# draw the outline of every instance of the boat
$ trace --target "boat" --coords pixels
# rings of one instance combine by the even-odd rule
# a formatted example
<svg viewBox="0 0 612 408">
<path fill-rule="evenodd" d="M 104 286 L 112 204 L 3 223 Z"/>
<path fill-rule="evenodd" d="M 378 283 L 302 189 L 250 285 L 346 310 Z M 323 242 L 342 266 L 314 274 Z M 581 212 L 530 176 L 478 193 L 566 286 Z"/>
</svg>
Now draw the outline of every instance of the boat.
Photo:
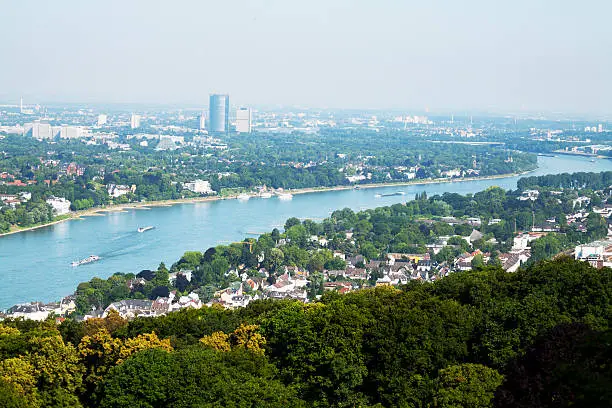
<svg viewBox="0 0 612 408">
<path fill-rule="evenodd" d="M 289 193 L 281 193 L 277 195 L 280 200 L 291 200 L 293 197 L 293 195 Z"/>
<path fill-rule="evenodd" d="M 238 201 L 239 200 L 249 200 L 250 196 L 247 194 L 243 193 L 237 196 Z"/>
<path fill-rule="evenodd" d="M 262 198 L 267 199 L 272 197 L 272 194 L 268 192 L 263 192 L 259 194 L 259 197 Z"/>
<path fill-rule="evenodd" d="M 101 258 L 100 257 L 96 255 L 90 255 L 90 256 L 81 260 L 77 261 L 73 261 L 71 264 L 71 266 L 75 267 L 83 265 L 97 261 Z"/>
<path fill-rule="evenodd" d="M 144 227 L 140 227 L 136 230 L 140 233 L 147 232 L 145 231 L 151 230 L 155 228 L 154 226 L 146 226 Z"/>
<path fill-rule="evenodd" d="M 386 197 L 397 196 L 401 196 L 405 195 L 405 192 L 398 191 L 398 192 L 382 194 L 376 194 L 376 197 Z"/>
<path fill-rule="evenodd" d="M 378 198 L 382 197 L 382 195 L 380 194 L 375 194 L 375 197 Z"/>
<path fill-rule="evenodd" d="M 596 161 L 593 157 L 592 159 L 591 157 L 590 162 L 595 163 Z"/>
</svg>

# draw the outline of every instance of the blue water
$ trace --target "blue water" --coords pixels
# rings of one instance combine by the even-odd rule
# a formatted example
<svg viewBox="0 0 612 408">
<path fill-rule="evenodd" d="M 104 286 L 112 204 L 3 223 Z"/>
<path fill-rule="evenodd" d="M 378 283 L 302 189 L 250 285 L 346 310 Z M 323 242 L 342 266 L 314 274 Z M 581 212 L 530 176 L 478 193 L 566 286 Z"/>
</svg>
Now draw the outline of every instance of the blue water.
<svg viewBox="0 0 612 408">
<path fill-rule="evenodd" d="M 137 272 L 143 269 L 156 268 L 162 260 L 169 266 L 188 250 L 203 251 L 212 246 L 241 240 L 251 233 L 267 232 L 276 227 L 280 228 L 288 217 L 311 218 L 317 220 L 327 217 L 333 210 L 347 207 L 358 210 L 394 204 L 412 199 L 416 193 L 425 191 L 430 195 L 452 192 L 463 194 L 477 192 L 494 185 L 509 189 L 515 189 L 518 176 L 502 179 L 420 185 L 385 187 L 371 189 L 349 190 L 296 195 L 291 201 L 282 201 L 276 198 L 264 199 L 254 198 L 247 201 L 232 200 L 174 205 L 169 207 L 154 207 L 148 210 L 137 209 L 74 220 L 31 231 L 0 237 L 0 310 L 18 303 L 36 300 L 45 301 L 56 300 L 73 292 L 78 284 L 95 276 L 105 278 L 116 272 Z M 612 171 L 612 161 L 600 159 L 593 163 L 586 158 L 567 156 L 539 157 L 539 169 L 529 175 L 538 175 L 582 171 Z M 98 262 L 74 268 L 69 265 L 71 261 L 85 258 L 92 254 L 99 255 L 102 259 Z M 403 190 L 407 195 L 376 198 L 375 194 L 390 193 Z M 138 234 L 137 227 L 154 224 L 156 229 Z"/>
</svg>

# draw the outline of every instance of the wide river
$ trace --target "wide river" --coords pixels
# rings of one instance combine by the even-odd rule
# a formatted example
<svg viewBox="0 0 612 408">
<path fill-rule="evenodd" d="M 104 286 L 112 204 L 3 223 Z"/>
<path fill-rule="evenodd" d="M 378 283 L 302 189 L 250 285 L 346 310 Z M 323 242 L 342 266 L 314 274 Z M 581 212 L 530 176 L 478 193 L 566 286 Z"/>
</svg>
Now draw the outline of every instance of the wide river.
<svg viewBox="0 0 612 408">
<path fill-rule="evenodd" d="M 515 189 L 518 176 L 501 179 L 374 188 L 370 189 L 333 191 L 295 195 L 292 200 L 284 201 L 274 198 L 267 199 L 253 198 L 247 201 L 231 200 L 184 204 L 146 209 L 134 209 L 65 222 L 36 230 L 0 237 L 0 309 L 6 309 L 14 304 L 37 300 L 46 302 L 58 299 L 73 292 L 78 284 L 95 276 L 105 278 L 116 272 L 137 272 L 143 269 L 156 268 L 162 260 L 169 266 L 188 250 L 202 251 L 212 246 L 238 241 L 282 226 L 289 217 L 308 218 L 319 220 L 330 215 L 331 211 L 347 207 L 358 210 L 388 205 L 412 199 L 416 193 L 426 191 L 428 195 L 441 194 L 445 192 L 474 193 L 495 185 L 507 189 Z M 612 171 L 612 160 L 601 159 L 591 162 L 588 158 L 569 156 L 539 157 L 539 168 L 529 175 L 538 175 L 585 171 Z M 100 255 L 101 261 L 71 268 L 71 261 L 85 258 L 91 254 Z M 381 194 L 403 190 L 406 195 L 376 198 L 375 194 Z M 141 233 L 137 233 L 138 226 L 154 225 L 156 229 Z"/>
</svg>

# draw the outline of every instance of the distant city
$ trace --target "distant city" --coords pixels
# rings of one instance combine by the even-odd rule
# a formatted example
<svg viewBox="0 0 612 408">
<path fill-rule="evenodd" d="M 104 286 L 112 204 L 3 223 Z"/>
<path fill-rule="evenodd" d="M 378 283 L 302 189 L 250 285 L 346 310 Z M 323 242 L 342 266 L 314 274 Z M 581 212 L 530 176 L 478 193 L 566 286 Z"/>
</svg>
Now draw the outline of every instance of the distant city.
<svg viewBox="0 0 612 408">
<path fill-rule="evenodd" d="M 546 118 L 540 115 L 503 115 L 439 114 L 431 116 L 417 114 L 379 111 L 298 109 L 258 110 L 248 106 L 232 106 L 228 94 L 210 94 L 208 109 L 150 109 L 137 111 L 115 108 L 106 111 L 88 107 L 76 108 L 72 105 L 63 107 L 46 107 L 39 104 L 26 104 L 22 97 L 18 104 L 0 105 L 0 134 L 19 134 L 39 140 L 68 139 L 79 139 L 92 144 L 105 144 L 114 149 L 129 149 L 125 143 L 117 143 L 118 139 L 129 134 L 138 139 L 143 139 L 142 146 L 148 146 L 152 138 L 161 143 L 158 150 L 165 150 L 180 146 L 185 140 L 180 137 L 166 137 L 172 135 L 215 136 L 235 134 L 266 133 L 293 133 L 316 134 L 322 129 L 368 129 L 376 131 L 387 129 L 397 130 L 418 128 L 427 129 L 427 133 L 473 138 L 485 136 L 484 129 L 503 128 L 525 129 L 530 123 L 537 124 L 529 127 L 533 140 L 552 141 L 590 142 L 589 138 L 565 137 L 566 131 L 593 134 L 606 133 L 609 129 L 607 122 L 570 119 Z"/>
</svg>

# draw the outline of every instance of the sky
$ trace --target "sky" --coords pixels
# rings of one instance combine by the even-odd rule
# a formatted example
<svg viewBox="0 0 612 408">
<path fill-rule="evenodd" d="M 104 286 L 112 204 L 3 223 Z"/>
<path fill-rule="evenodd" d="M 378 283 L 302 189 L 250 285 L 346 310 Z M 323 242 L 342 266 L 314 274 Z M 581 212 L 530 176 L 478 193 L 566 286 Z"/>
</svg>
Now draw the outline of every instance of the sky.
<svg viewBox="0 0 612 408">
<path fill-rule="evenodd" d="M 428 0 L 171 0 L 90 0 L 0 0 L 0 102 L 16 103 L 22 95 L 27 103 L 141 103 L 207 106 L 209 93 L 230 93 L 232 104 L 326 108 L 386 109 L 411 109 L 423 111 L 513 111 L 611 114 L 612 105 L 612 2 L 605 0 L 506 0 Z"/>
</svg>

